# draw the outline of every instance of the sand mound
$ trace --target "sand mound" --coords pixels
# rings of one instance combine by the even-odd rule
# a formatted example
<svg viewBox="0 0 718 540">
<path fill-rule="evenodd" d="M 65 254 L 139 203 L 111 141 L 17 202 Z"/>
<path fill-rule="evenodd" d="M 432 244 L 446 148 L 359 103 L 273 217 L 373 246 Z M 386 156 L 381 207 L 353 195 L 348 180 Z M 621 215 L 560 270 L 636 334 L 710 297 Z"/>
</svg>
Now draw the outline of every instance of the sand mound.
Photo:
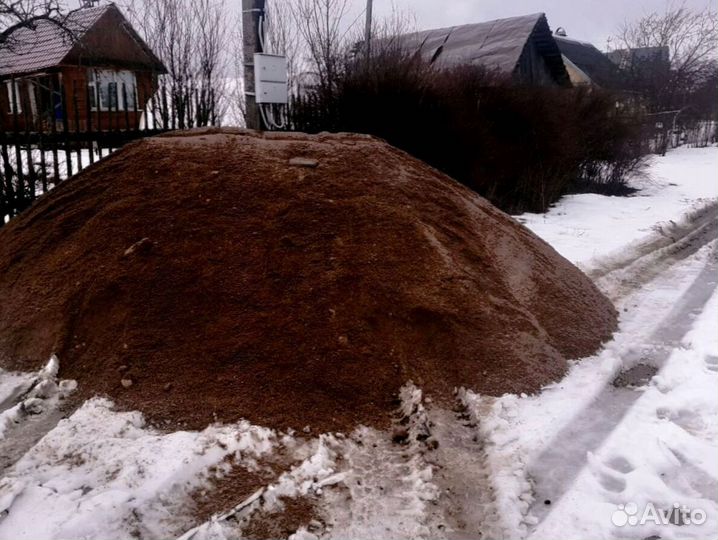
<svg viewBox="0 0 718 540">
<path fill-rule="evenodd" d="M 383 423 L 397 389 L 410 378 L 436 399 L 449 398 L 455 386 L 465 385 L 482 393 L 531 392 L 564 374 L 567 359 L 591 355 L 612 332 L 616 319 L 614 309 L 585 276 L 541 240 L 481 198 L 435 170 L 380 141 L 359 135 L 268 135 L 196 132 L 136 142 L 68 181 L 0 232 L 0 365 L 12 369 L 37 368 L 55 351 L 61 359 L 61 377 L 78 379 L 82 396 L 105 392 L 124 406 L 141 408 L 153 419 L 183 421 L 192 426 L 244 417 L 268 426 L 343 430 L 356 422 Z"/>
</svg>

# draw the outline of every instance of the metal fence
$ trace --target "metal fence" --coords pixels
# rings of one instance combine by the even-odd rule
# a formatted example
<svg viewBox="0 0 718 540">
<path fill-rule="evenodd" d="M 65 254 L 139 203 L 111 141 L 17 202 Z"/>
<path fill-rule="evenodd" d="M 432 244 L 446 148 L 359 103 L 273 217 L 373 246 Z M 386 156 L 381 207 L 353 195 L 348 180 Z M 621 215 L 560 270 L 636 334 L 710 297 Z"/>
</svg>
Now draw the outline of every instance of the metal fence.
<svg viewBox="0 0 718 540">
<path fill-rule="evenodd" d="M 678 115 L 682 111 L 666 111 L 646 114 L 641 125 L 641 139 L 645 152 L 663 155 L 669 150 L 680 146 L 697 147 L 704 147 L 718 142 L 718 123 L 712 120 L 680 119 Z"/>
</svg>

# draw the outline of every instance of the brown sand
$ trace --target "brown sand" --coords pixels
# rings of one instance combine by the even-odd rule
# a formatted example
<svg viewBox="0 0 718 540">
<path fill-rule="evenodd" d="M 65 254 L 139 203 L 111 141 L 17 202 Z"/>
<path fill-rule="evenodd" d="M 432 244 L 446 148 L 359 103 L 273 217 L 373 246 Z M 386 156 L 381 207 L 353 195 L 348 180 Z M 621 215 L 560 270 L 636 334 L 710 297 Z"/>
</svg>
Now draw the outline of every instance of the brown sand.
<svg viewBox="0 0 718 540">
<path fill-rule="evenodd" d="M 376 139 L 357 135 L 252 134 L 204 131 L 156 138 L 134 143 L 61 185 L 0 231 L 0 366 L 11 369 L 36 369 L 55 351 L 61 360 L 61 377 L 78 379 L 80 397 L 106 393 L 124 407 L 139 408 L 156 420 L 168 419 L 199 428 L 215 419 L 230 421 L 242 417 L 268 426 L 346 430 L 357 423 L 384 424 L 397 389 L 409 379 L 439 400 L 451 398 L 454 387 L 465 385 L 482 393 L 533 392 L 564 375 L 567 359 L 591 355 L 617 324 L 614 308 L 583 274 L 540 239 L 480 197 L 425 164 Z"/>
</svg>

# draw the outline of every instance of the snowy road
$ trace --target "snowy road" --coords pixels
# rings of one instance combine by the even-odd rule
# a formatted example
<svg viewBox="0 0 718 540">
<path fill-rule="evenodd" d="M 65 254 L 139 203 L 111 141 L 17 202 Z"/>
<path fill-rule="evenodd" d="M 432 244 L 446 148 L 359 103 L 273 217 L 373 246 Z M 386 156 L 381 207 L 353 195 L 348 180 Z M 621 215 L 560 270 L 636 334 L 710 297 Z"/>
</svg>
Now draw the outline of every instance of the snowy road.
<svg viewBox="0 0 718 540">
<path fill-rule="evenodd" d="M 717 205 L 709 205 L 683 234 L 674 238 L 670 243 L 652 251 L 642 250 L 630 264 L 620 266 L 609 272 L 602 272 L 600 282 L 619 308 L 624 310 L 623 325 L 637 328 L 632 335 L 633 344 L 619 360 L 628 372 L 626 386 L 611 381 L 554 437 L 554 441 L 535 460 L 530 469 L 537 471 L 533 474 L 538 504 L 532 509 L 535 515 L 546 515 L 549 509 L 542 501 L 557 499 L 564 495 L 582 468 L 586 466 L 585 455 L 599 448 L 615 428 L 622 422 L 642 393 L 636 389 L 646 385 L 654 374 L 660 371 L 669 359 L 672 351 L 681 345 L 694 320 L 703 310 L 715 291 L 718 274 L 715 246 L 718 235 Z M 661 300 L 670 301 L 671 309 L 654 329 L 649 323 L 664 306 L 657 306 L 652 294 L 657 289 L 669 290 L 674 287 L 674 294 Z M 706 263 L 696 264 L 691 257 L 702 248 L 705 252 Z M 620 481 L 605 480 L 612 486 L 621 486 Z M 687 288 L 679 287 L 680 282 L 690 282 Z M 647 268 L 643 259 L 650 259 L 651 266 Z M 615 280 L 614 273 L 620 273 L 620 279 Z"/>
<path fill-rule="evenodd" d="M 677 466 L 643 471 L 630 476 L 641 464 L 662 452 L 670 460 L 672 433 L 675 428 L 674 416 L 685 424 L 704 427 L 714 422 L 716 407 L 714 394 L 700 395 L 702 384 L 695 385 L 696 395 L 677 411 L 662 408 L 660 404 L 671 399 L 675 383 L 666 381 L 666 372 L 681 371 L 680 376 L 686 376 L 688 366 L 676 366 L 675 351 L 701 353 L 691 350 L 687 337 L 715 294 L 718 274 L 715 227 L 707 243 L 685 259 L 676 261 L 653 280 L 643 284 L 628 295 L 622 288 L 620 305 L 626 306 L 622 320 L 622 333 L 615 339 L 626 347 L 616 350 L 618 369 L 612 381 L 609 377 L 595 396 L 578 410 L 570 422 L 557 433 L 542 452 L 531 461 L 527 471 L 532 478 L 536 500 L 531 509 L 532 514 L 542 520 L 557 512 L 556 520 L 563 521 L 561 506 L 564 499 L 580 498 L 576 492 L 582 474 L 587 474 L 604 494 L 605 503 L 624 504 L 635 501 L 625 494 L 630 480 L 636 483 L 666 483 L 672 481 L 686 485 L 684 490 L 665 489 L 666 497 L 673 491 L 673 500 L 660 500 L 661 507 L 670 508 L 675 502 L 710 511 L 709 522 L 696 532 L 698 537 L 713 538 L 718 531 L 716 524 L 716 489 L 703 490 L 689 478 L 696 473 L 685 463 Z M 689 376 L 705 378 L 709 389 L 716 390 L 716 376 L 710 372 L 710 354 L 703 354 L 694 367 L 699 368 Z M 637 419 L 641 408 L 654 409 L 652 418 L 641 418 L 641 423 L 651 422 L 650 438 L 635 440 L 642 428 Z M 662 539 L 669 537 L 660 527 L 653 531 L 642 531 L 643 538 L 659 532 Z M 539 528 L 535 538 L 552 537 Z M 637 431 L 622 437 L 622 433 L 634 425 Z M 698 336 L 701 343 L 713 337 L 707 334 Z M 717 480 L 711 469 L 701 473 Z M 717 454 L 706 453 L 702 458 L 709 461 Z M 696 399 L 700 400 L 708 408 L 696 407 Z M 703 441 L 715 445 L 716 441 L 708 437 Z M 700 453 L 700 443 L 691 444 Z M 692 380 L 679 382 L 690 387 Z M 640 283 L 643 277 L 639 274 L 634 281 Z M 705 323 L 715 322 L 706 315 Z M 709 313 L 716 314 L 712 305 Z M 691 436 L 700 438 L 700 432 Z M 559 528 L 565 534 L 564 525 Z"/>
<path fill-rule="evenodd" d="M 393 430 L 386 432 L 363 428 L 347 435 L 326 434 L 315 437 L 279 433 L 243 422 L 192 432 L 165 433 L 147 426 L 138 413 L 116 413 L 105 399 L 91 400 L 64 421 L 60 405 L 73 384 L 57 380 L 53 364 L 38 374 L 0 374 L 0 539 L 174 537 L 195 540 L 236 538 L 260 531 L 287 510 L 286 500 L 302 501 L 314 509 L 292 521 L 280 535 L 306 540 L 319 538 L 576 539 L 718 538 L 718 181 L 718 149 L 680 149 L 654 161 L 637 197 L 625 199 L 584 195 L 569 196 L 544 216 L 525 215 L 518 218 L 587 272 L 614 302 L 620 313 L 619 331 L 597 355 L 574 363 L 566 377 L 535 396 L 486 397 L 459 389 L 453 410 L 438 408 L 410 383 L 404 387 Z M 204 523 L 194 517 L 196 496 L 231 471 L 229 463 L 273 477 L 248 497 L 241 496 Z M 268 456 L 285 455 L 279 473 L 267 465 Z"/>
</svg>

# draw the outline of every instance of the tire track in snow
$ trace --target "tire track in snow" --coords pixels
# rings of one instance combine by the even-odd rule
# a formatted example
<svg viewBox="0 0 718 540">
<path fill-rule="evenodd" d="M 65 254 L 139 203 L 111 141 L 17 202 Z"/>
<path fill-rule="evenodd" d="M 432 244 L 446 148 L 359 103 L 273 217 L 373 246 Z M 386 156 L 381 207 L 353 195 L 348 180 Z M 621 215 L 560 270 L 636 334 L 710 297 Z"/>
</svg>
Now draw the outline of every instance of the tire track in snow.
<svg viewBox="0 0 718 540">
<path fill-rule="evenodd" d="M 617 303 L 655 278 L 672 266 L 684 260 L 718 237 L 718 201 L 713 201 L 687 215 L 679 223 L 671 221 L 655 226 L 655 233 L 646 240 L 628 247 L 619 254 L 599 260 L 587 273 L 611 300 Z"/>
<path fill-rule="evenodd" d="M 432 435 L 439 445 L 426 458 L 434 467 L 434 482 L 440 490 L 438 509 L 441 517 L 447 525 L 446 538 L 453 540 L 472 540 L 497 537 L 496 525 L 497 521 L 494 490 L 489 471 L 485 449 L 477 424 L 468 413 L 465 405 L 459 404 L 454 412 L 433 406 L 427 410 Z"/>
<path fill-rule="evenodd" d="M 497 516 L 493 484 L 477 419 L 471 416 L 459 394 L 454 411 L 434 405 L 428 399 L 425 407 L 420 390 L 411 384 L 402 389 L 402 408 L 392 434 L 367 430 L 361 435 L 361 445 L 352 445 L 343 456 L 347 466 L 346 488 L 348 496 L 344 510 L 333 504 L 335 514 L 329 538 L 369 537 L 388 538 L 422 538 L 456 540 L 472 540 L 502 537 Z"/>
<path fill-rule="evenodd" d="M 641 288 L 705 246 L 712 243 L 710 254 L 706 262 L 690 285 L 675 303 L 671 311 L 645 339 L 646 347 L 640 349 L 630 349 L 621 362 L 626 368 L 643 362 L 660 370 L 676 347 L 690 330 L 694 316 L 700 313 L 715 291 L 718 266 L 716 213 L 718 206 L 711 205 L 698 214 L 691 227 L 669 244 L 639 255 L 629 262 L 604 273 L 602 279 L 610 277 L 612 272 L 620 272 L 621 278 L 612 290 L 619 300 L 630 299 L 632 291 L 639 295 Z M 588 466 L 586 454 L 600 447 L 642 394 L 632 389 L 618 388 L 609 382 L 585 408 L 577 413 L 573 420 L 558 433 L 544 451 L 531 462 L 527 469 L 534 485 L 535 502 L 529 512 L 541 521 L 547 516 L 552 505 L 565 494 L 584 467 Z"/>
</svg>

